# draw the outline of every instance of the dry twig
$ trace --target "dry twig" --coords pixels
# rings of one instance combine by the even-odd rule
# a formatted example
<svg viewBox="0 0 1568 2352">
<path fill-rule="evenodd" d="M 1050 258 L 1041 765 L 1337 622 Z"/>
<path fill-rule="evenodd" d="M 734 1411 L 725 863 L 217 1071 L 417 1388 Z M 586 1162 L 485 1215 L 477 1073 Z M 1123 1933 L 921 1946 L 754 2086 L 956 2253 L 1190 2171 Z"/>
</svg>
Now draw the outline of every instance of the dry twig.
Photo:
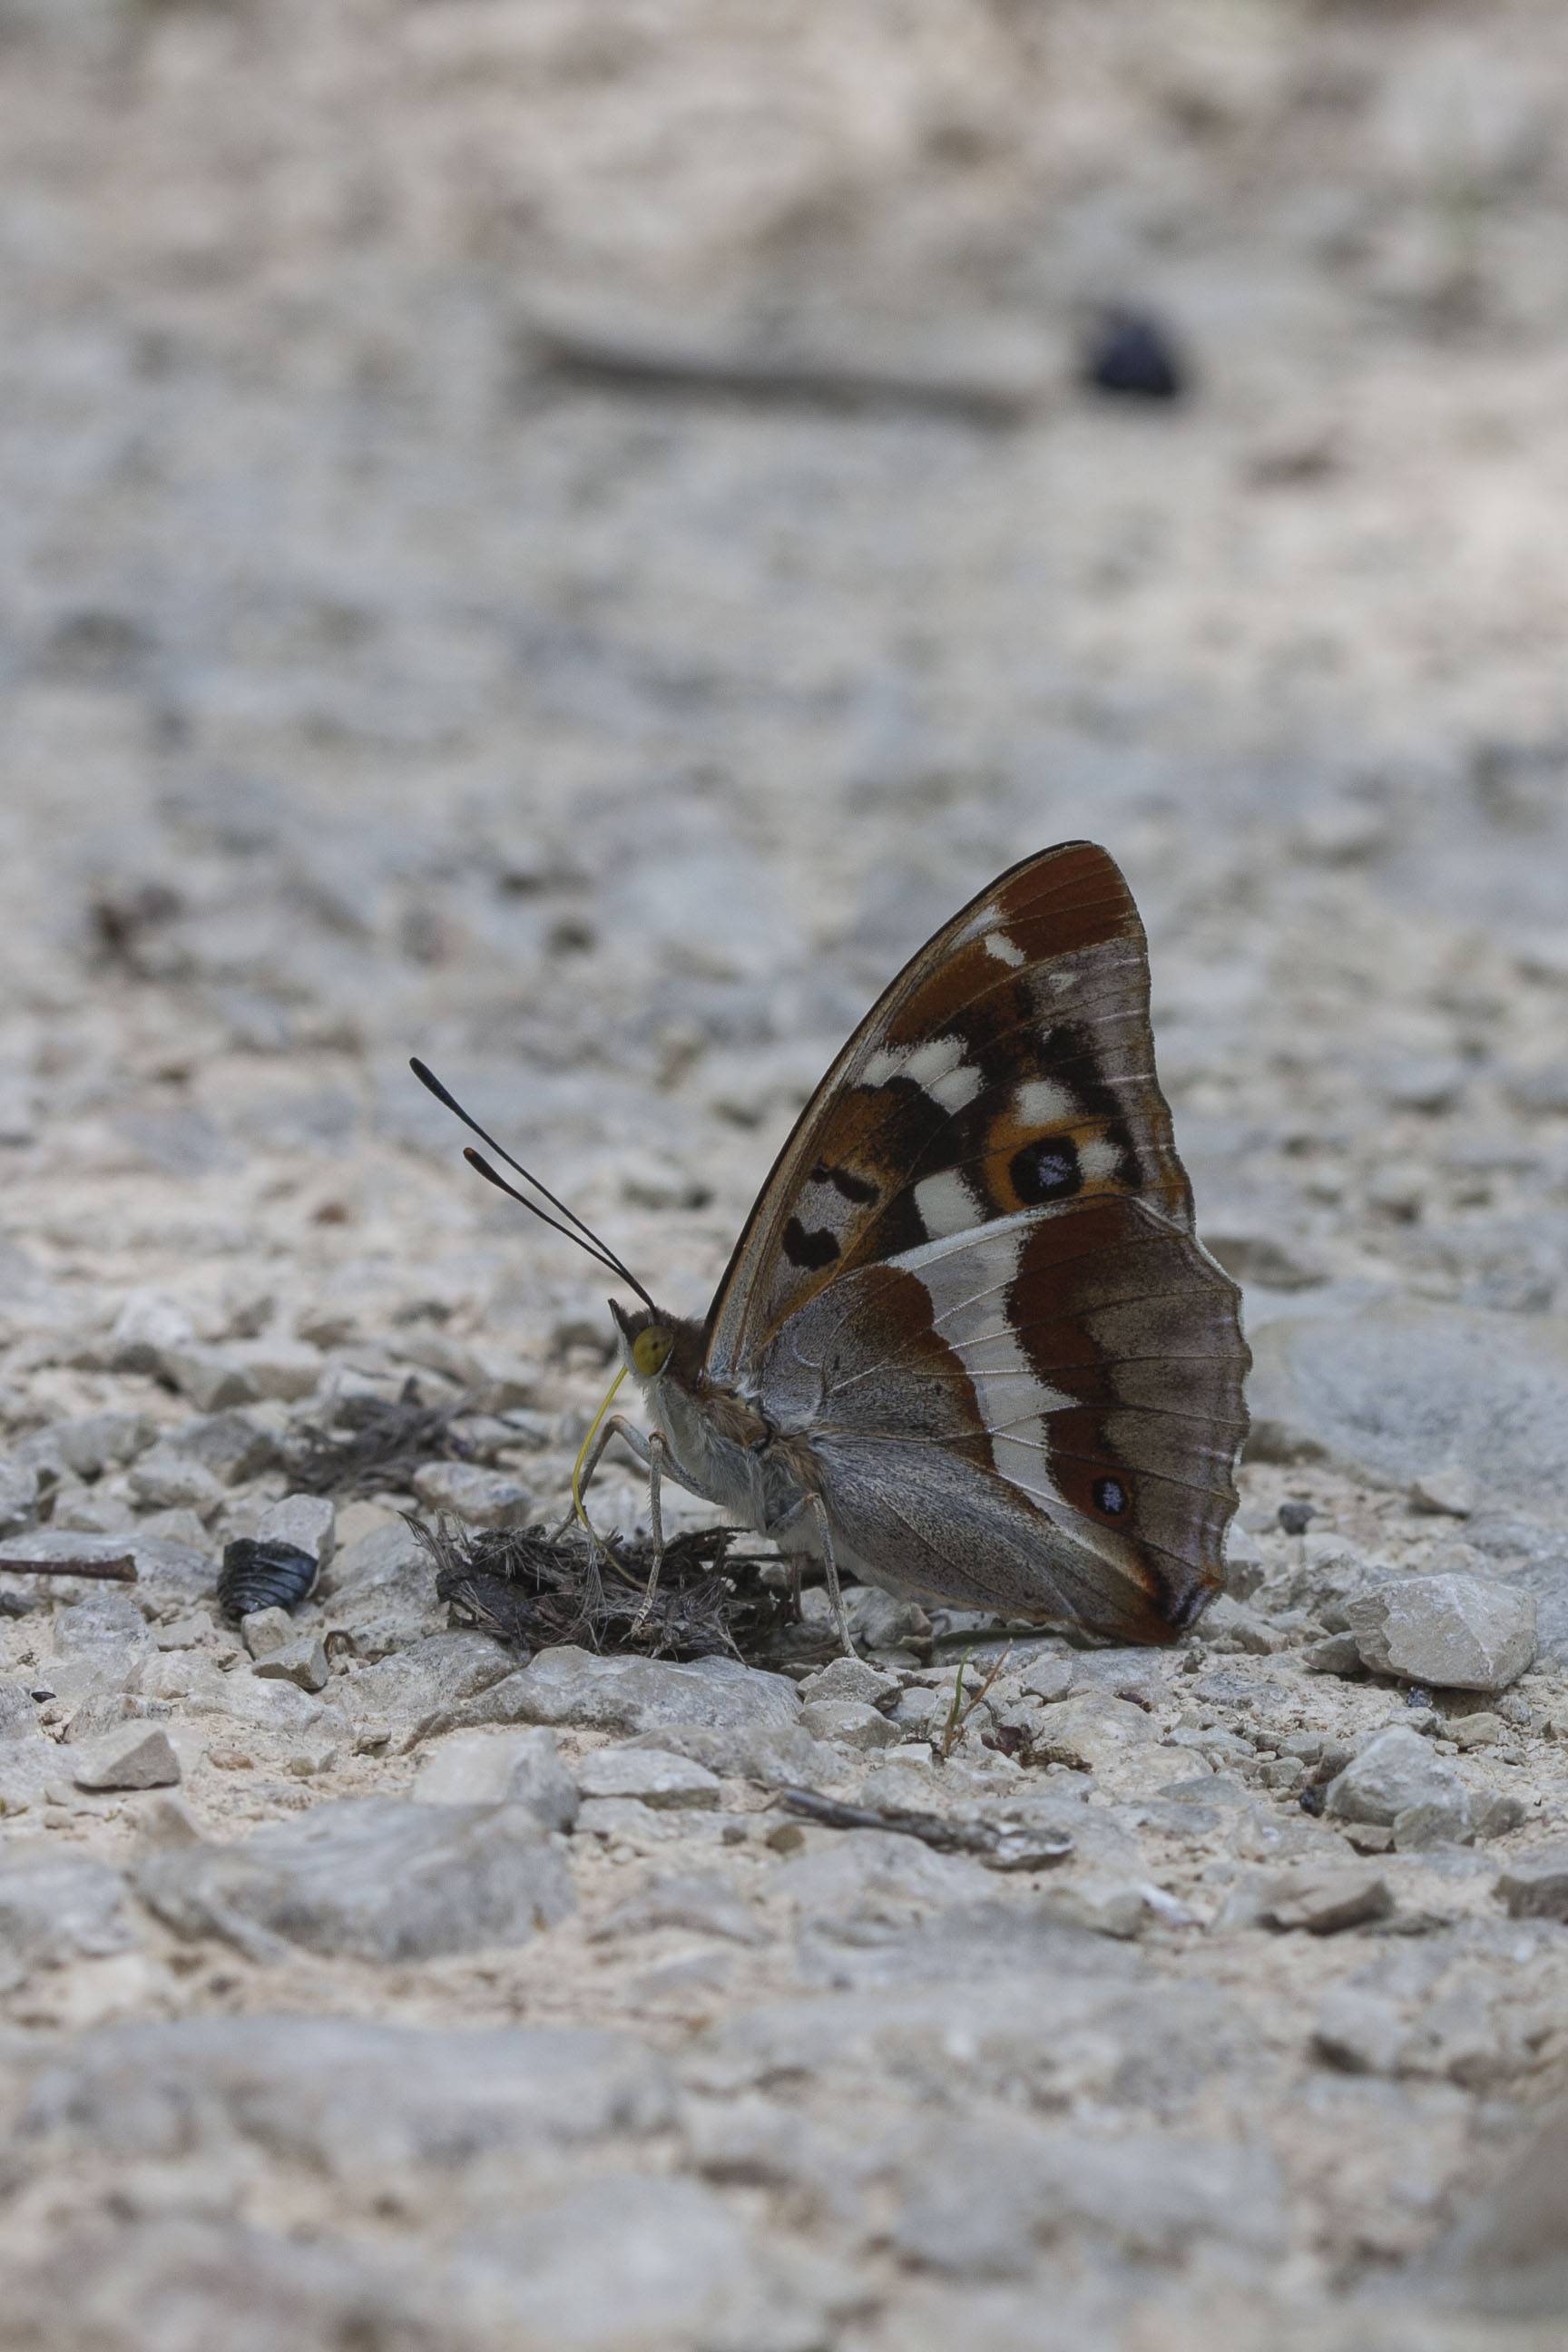
<svg viewBox="0 0 1568 2352">
<path fill-rule="evenodd" d="M 1031 1825 L 1026 1822 L 955 1821 L 917 1809 L 848 1805 L 796 1787 L 783 1790 L 779 1801 L 789 1812 L 833 1829 L 872 1828 L 912 1836 L 939 1852 L 971 1853 L 994 1869 L 1041 1868 L 1068 1858 L 1074 1847 L 1070 1832 L 1055 1825 Z"/>
<path fill-rule="evenodd" d="M 133 1556 L 127 1554 L 107 1559 L 79 1559 L 5 1558 L 0 1560 L 0 1568 L 9 1572 L 47 1576 L 75 1576 L 110 1580 L 127 1581 L 138 1580 Z"/>
</svg>

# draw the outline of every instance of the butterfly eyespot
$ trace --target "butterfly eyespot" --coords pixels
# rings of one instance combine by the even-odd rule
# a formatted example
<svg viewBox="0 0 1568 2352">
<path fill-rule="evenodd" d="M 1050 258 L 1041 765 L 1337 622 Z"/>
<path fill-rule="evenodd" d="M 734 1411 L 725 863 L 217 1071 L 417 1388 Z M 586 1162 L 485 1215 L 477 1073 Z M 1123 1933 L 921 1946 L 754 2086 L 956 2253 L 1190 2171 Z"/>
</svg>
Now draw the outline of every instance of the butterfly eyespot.
<svg viewBox="0 0 1568 2352">
<path fill-rule="evenodd" d="M 674 1335 L 668 1328 L 651 1324 L 637 1334 L 632 1344 L 631 1353 L 634 1370 L 642 1377 L 653 1377 L 660 1371 L 668 1360 L 674 1344 Z"/>
<path fill-rule="evenodd" d="M 1128 1509 L 1131 1498 L 1126 1486 L 1120 1480 L 1111 1476 L 1103 1476 L 1094 1482 L 1091 1489 L 1092 1498 L 1097 1508 L 1109 1516 L 1121 1516 Z"/>
<path fill-rule="evenodd" d="M 1071 1138 L 1059 1136 L 1026 1146 L 1014 1156 L 1011 1165 L 1012 1181 L 1018 1198 L 1026 1205 L 1044 1205 L 1075 1196 L 1082 1187 L 1084 1172 L 1077 1147 Z"/>
</svg>

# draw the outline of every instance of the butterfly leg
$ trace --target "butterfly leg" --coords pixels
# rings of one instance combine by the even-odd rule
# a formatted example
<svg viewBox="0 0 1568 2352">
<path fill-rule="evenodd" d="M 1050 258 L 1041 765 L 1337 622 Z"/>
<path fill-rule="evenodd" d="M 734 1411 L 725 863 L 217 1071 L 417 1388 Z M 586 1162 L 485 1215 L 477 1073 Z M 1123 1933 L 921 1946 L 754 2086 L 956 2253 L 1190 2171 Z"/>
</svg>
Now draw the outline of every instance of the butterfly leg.
<svg viewBox="0 0 1568 2352">
<path fill-rule="evenodd" d="M 664 1543 L 660 1494 L 661 1465 L 668 1453 L 667 1442 L 660 1431 L 650 1432 L 647 1441 L 647 1463 L 649 1477 L 649 1516 L 652 1559 L 644 1596 L 629 1632 L 628 1639 L 637 1639 L 650 1612 L 658 1591 L 664 1556 Z"/>
<path fill-rule="evenodd" d="M 830 1527 L 821 1496 L 808 1491 L 784 1516 L 763 1530 L 773 1540 L 809 1517 L 815 1528 L 817 1549 L 823 1562 L 837 1629 L 846 1655 L 854 1658 L 858 1656 L 848 1626 L 838 1575 Z M 792 1591 L 798 1605 L 798 1568 L 792 1559 Z"/>
<path fill-rule="evenodd" d="M 622 1437 L 643 1466 L 649 1467 L 648 1440 L 644 1433 L 620 1415 L 612 1415 L 602 1424 L 578 1474 L 577 1493 L 574 1507 L 549 1539 L 558 1542 L 571 1528 L 576 1515 L 575 1501 L 585 1496 L 589 1485 L 610 1442 L 616 1436 Z"/>
</svg>

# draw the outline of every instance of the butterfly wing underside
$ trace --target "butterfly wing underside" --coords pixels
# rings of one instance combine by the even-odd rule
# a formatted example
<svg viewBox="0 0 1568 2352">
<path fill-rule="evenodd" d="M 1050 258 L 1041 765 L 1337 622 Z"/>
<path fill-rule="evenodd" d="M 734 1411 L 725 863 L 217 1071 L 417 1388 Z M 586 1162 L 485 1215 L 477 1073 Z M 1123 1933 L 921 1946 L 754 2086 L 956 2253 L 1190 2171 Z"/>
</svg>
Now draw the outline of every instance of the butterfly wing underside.
<svg viewBox="0 0 1568 2352">
<path fill-rule="evenodd" d="M 884 992 L 823 1079 L 776 1161 L 738 1243 L 709 1316 L 706 1369 L 716 1381 L 743 1381 L 773 1330 L 815 1293 L 847 1272 L 1026 1208 L 1116 1192 L 1141 1197 L 1184 1230 L 1192 1230 L 1192 1198 L 1153 1074 L 1146 945 L 1136 907 L 1115 863 L 1094 844 L 1069 843 L 1037 855 L 1004 875 L 931 939 Z"/>
<path fill-rule="evenodd" d="M 1169 1640 L 1217 1583 L 1244 1419 L 1237 1291 L 1194 1239 L 1191 1194 L 1154 1075 L 1145 936 L 1125 881 L 1102 849 L 1078 842 L 1044 852 L 1005 873 L 923 948 L 872 1009 L 808 1104 L 753 1208 L 708 1318 L 706 1376 L 761 1400 L 769 1420 L 810 1440 L 830 1518 L 854 1557 L 879 1580 L 1031 1615 L 1075 1617 L 1120 1639 Z"/>
</svg>

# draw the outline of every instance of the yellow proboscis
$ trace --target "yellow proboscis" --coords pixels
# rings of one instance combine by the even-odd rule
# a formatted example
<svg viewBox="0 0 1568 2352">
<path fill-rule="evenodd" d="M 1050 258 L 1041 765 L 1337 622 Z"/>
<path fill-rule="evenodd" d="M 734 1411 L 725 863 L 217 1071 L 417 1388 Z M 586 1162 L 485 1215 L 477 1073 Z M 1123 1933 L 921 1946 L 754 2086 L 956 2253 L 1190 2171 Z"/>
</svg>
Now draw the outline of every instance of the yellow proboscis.
<svg viewBox="0 0 1568 2352">
<path fill-rule="evenodd" d="M 587 1518 L 582 1497 L 580 1482 L 583 1466 L 595 1434 L 626 1374 L 626 1368 L 624 1364 L 616 1373 L 603 1399 L 584 1436 L 574 1464 L 571 1485 L 574 1512 L 592 1541 L 601 1549 L 605 1549 Z"/>
</svg>

